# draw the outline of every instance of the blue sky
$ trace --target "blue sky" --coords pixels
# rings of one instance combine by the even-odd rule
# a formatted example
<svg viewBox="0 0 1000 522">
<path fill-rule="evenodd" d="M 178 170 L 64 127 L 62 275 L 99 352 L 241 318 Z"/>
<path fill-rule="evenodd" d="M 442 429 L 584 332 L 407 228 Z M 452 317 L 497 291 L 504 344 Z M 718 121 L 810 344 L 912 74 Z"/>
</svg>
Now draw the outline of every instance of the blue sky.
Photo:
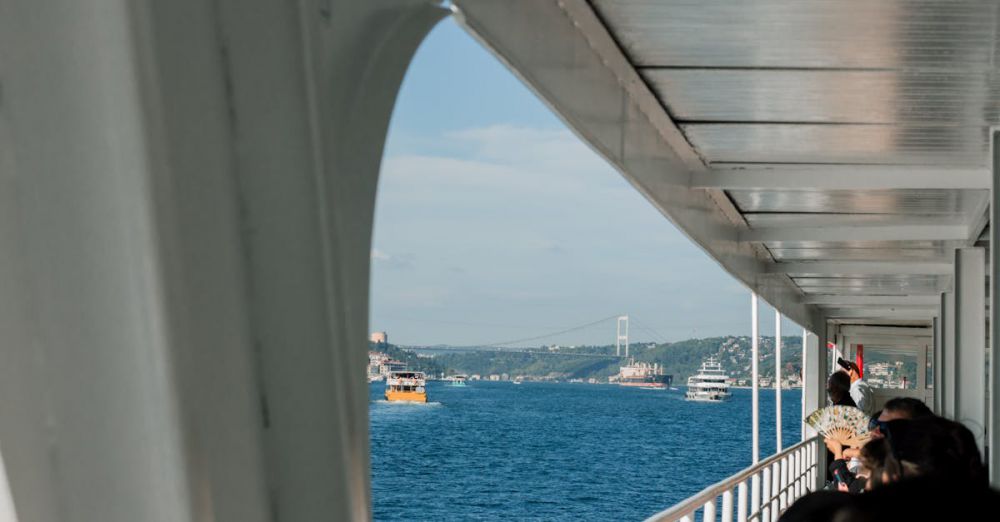
<svg viewBox="0 0 1000 522">
<path fill-rule="evenodd" d="M 371 329 L 388 331 L 392 342 L 400 344 L 484 344 L 537 336 L 621 314 L 631 315 L 633 341 L 675 341 L 687 338 L 750 333 L 750 294 L 678 230 L 622 178 L 619 173 L 585 145 L 509 71 L 451 20 L 445 20 L 432 32 L 420 48 L 406 76 L 391 123 L 380 180 L 372 255 Z M 525 344 L 607 344 L 615 342 L 614 320 L 570 333 Z M 773 310 L 761 303 L 761 331 L 767 336 L 774 332 Z M 801 329 L 786 321 L 784 335 L 801 335 Z"/>
</svg>

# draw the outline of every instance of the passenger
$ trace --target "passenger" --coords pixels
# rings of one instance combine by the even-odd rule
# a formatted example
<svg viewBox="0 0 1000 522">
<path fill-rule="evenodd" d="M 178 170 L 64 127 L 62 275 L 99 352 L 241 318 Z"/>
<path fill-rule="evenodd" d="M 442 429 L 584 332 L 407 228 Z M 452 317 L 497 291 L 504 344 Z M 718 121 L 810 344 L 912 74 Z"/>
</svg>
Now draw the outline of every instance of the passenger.
<svg viewBox="0 0 1000 522">
<path fill-rule="evenodd" d="M 972 433 L 959 423 L 935 416 L 925 416 L 909 420 L 900 419 L 887 421 L 878 428 L 885 437 L 877 437 L 862 448 L 861 457 L 864 464 L 872 472 L 866 495 L 850 495 L 826 491 L 809 494 L 791 506 L 779 519 L 783 522 L 814 521 L 845 522 L 849 521 L 926 520 L 955 518 L 956 505 L 970 515 L 987 517 L 1000 511 L 1000 493 L 988 487 L 987 471 Z"/>
<path fill-rule="evenodd" d="M 873 393 L 871 388 L 861 377 L 861 371 L 857 364 L 840 358 L 838 361 L 848 374 L 850 381 L 850 385 L 849 392 L 857 407 L 866 413 L 870 417 L 874 411 Z"/>
<path fill-rule="evenodd" d="M 873 440 L 862 448 L 861 459 L 864 466 L 870 470 L 870 479 L 868 489 L 874 489 L 885 484 L 916 477 L 934 477 L 978 487 L 988 485 L 988 475 L 972 432 L 960 423 L 939 417 L 923 417 L 910 420 L 891 420 L 882 426 L 884 437 Z"/>
<path fill-rule="evenodd" d="M 833 405 L 858 407 L 856 403 L 850 395 L 850 378 L 847 373 L 838 371 L 831 374 L 828 380 L 827 390 Z"/>
<path fill-rule="evenodd" d="M 830 472 L 836 483 L 838 490 L 854 493 L 858 493 L 864 490 L 867 484 L 867 472 L 859 472 L 852 463 L 859 463 L 860 449 L 856 448 L 844 448 L 839 443 L 827 439 L 826 444 L 832 458 L 830 465 Z M 883 437 L 882 429 L 888 422 L 896 420 L 925 418 L 934 416 L 930 409 L 919 399 L 904 397 L 897 397 L 886 402 L 883 409 L 873 416 L 869 426 L 873 439 L 879 439 Z"/>
</svg>

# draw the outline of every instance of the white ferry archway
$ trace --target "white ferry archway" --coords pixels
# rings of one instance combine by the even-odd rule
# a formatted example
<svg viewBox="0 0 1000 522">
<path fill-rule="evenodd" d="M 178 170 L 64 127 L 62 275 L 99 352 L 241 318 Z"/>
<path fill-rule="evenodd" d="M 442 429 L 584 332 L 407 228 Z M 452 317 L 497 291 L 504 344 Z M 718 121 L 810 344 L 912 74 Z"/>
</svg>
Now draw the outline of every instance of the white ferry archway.
<svg viewBox="0 0 1000 522">
<path fill-rule="evenodd" d="M 369 520 L 367 397 L 360 369 L 365 358 L 371 220 L 383 141 L 399 84 L 413 53 L 425 35 L 450 10 L 425 0 L 46 2 L 10 0 L 0 10 L 4 70 L 0 114 L 0 282 L 4 361 L 0 366 L 0 442 L 18 518 L 23 521 Z"/>
</svg>

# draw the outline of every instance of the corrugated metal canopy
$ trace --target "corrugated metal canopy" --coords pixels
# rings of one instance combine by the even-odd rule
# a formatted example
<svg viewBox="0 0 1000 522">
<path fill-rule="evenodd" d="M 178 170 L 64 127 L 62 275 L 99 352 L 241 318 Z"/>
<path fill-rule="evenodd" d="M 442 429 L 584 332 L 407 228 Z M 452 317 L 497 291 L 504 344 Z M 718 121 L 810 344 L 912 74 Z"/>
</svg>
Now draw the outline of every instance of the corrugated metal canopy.
<svg viewBox="0 0 1000 522">
<path fill-rule="evenodd" d="M 972 243 L 982 230 L 989 192 L 984 188 L 921 187 L 902 171 L 879 171 L 874 165 L 940 167 L 940 177 L 957 168 L 984 168 L 988 163 L 989 127 L 1000 122 L 1000 81 L 996 68 L 999 3 L 991 1 L 839 1 L 759 0 L 751 2 L 688 0 L 594 0 L 590 3 L 629 59 L 710 170 L 738 164 L 741 169 L 840 167 L 838 172 L 890 176 L 882 190 L 817 187 L 823 178 L 803 178 L 802 184 L 786 174 L 775 186 L 740 186 L 738 177 L 732 186 L 719 186 L 750 229 L 769 231 L 760 241 L 773 262 L 887 261 L 903 265 L 910 262 L 952 261 L 954 248 Z M 828 267 L 813 274 L 788 275 L 804 294 L 931 295 L 948 289 L 952 277 L 944 275 L 890 274 L 874 275 L 839 273 Z M 913 233 L 913 227 L 958 226 L 936 239 Z M 816 237 L 798 231 L 782 241 L 782 232 L 812 226 Z M 844 229 L 826 240 L 824 230 Z M 845 241 L 856 229 L 857 240 Z M 893 319 L 905 313 L 894 309 Z"/>
<path fill-rule="evenodd" d="M 802 324 L 822 328 L 823 319 L 909 324 L 927 320 L 927 298 L 951 287 L 955 248 L 975 244 L 988 220 L 990 127 L 1000 123 L 1000 75 L 998 69 L 1000 3 L 993 0 L 735 0 L 454 0 L 464 25 L 503 58 L 574 130 L 621 171 L 652 202 L 731 273 Z M 892 302 L 893 307 L 828 306 L 814 296 L 864 296 L 865 303 Z M 922 306 L 906 307 L 908 295 Z"/>
</svg>

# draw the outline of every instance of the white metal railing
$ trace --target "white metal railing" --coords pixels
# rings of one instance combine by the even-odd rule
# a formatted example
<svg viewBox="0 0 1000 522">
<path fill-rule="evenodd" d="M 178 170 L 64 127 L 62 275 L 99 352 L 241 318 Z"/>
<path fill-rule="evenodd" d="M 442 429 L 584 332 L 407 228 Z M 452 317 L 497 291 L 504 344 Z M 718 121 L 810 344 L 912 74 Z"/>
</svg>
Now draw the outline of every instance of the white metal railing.
<svg viewBox="0 0 1000 522">
<path fill-rule="evenodd" d="M 817 464 L 822 438 L 813 437 L 766 459 L 708 488 L 678 504 L 649 518 L 646 522 L 692 522 L 700 510 L 702 522 L 714 522 L 721 515 L 721 522 L 745 522 L 750 521 L 763 522 L 776 521 L 782 512 L 796 500 L 816 488 L 818 476 Z M 737 504 L 734 511 L 734 489 Z"/>
</svg>

